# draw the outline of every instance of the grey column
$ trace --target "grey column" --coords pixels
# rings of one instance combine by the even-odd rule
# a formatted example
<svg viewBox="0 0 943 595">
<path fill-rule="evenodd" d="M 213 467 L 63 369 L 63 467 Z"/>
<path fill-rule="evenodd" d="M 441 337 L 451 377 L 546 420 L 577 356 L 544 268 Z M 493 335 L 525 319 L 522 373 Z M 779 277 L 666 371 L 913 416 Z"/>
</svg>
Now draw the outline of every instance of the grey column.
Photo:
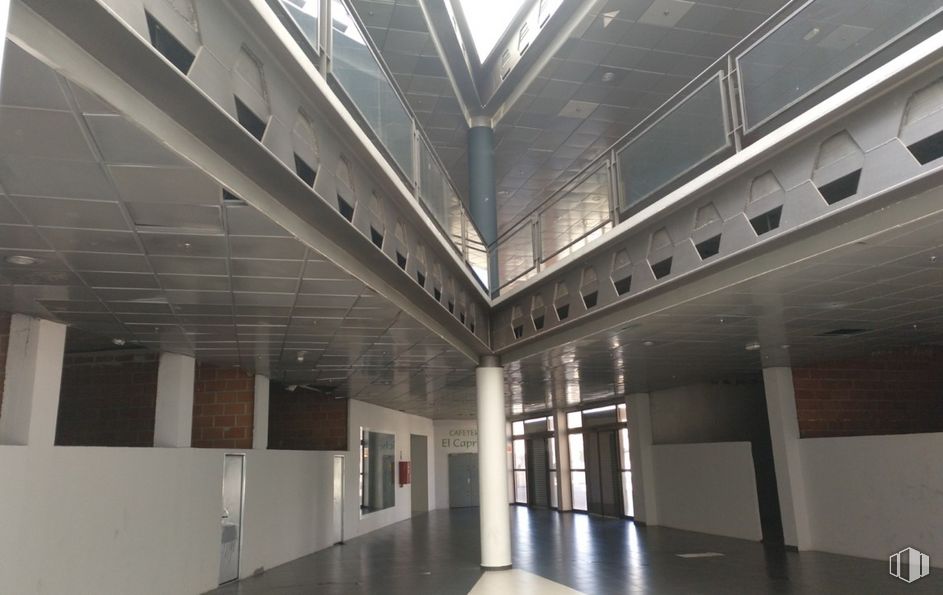
<svg viewBox="0 0 943 595">
<path fill-rule="evenodd" d="M 154 447 L 187 448 L 191 446 L 195 372 L 195 361 L 193 357 L 165 352 L 161 354 L 159 362 L 155 411 L 155 420 Z"/>
<path fill-rule="evenodd" d="M 805 486 L 801 459 L 800 436 L 795 399 L 792 369 L 788 367 L 770 367 L 763 370 L 767 407 L 785 544 L 801 550 L 807 550 L 812 548 L 810 520 L 805 497 Z"/>
<path fill-rule="evenodd" d="M 655 493 L 655 477 L 652 448 L 653 440 L 651 419 L 650 398 L 649 393 L 635 393 L 626 396 L 629 426 L 630 456 L 636 521 L 642 522 L 648 525 L 658 525 L 657 503 Z"/>
<path fill-rule="evenodd" d="M 267 449 L 268 441 L 269 413 L 270 387 L 270 379 L 266 376 L 260 374 L 256 374 L 254 388 L 254 406 L 253 429 L 253 449 Z"/>
<path fill-rule="evenodd" d="M 475 125 L 468 130 L 469 206 L 471 217 L 482 235 L 485 244 L 490 246 L 497 238 L 497 220 L 496 187 L 494 152 L 494 131 L 490 125 L 479 125 Z M 496 254 L 490 252 L 489 261 L 489 288 L 493 294 L 498 285 L 498 274 Z"/>
<path fill-rule="evenodd" d="M 66 325 L 15 313 L 11 319 L 2 410 L 0 417 L 0 444 L 50 447 L 54 445 L 58 413 L 66 333 Z"/>
</svg>

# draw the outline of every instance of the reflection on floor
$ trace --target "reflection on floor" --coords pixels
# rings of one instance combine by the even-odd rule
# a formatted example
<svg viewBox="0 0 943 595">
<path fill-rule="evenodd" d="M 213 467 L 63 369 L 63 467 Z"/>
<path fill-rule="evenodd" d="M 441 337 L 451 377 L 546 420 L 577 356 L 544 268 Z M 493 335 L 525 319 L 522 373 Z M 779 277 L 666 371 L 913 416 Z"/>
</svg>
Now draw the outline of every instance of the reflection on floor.
<svg viewBox="0 0 943 595">
<path fill-rule="evenodd" d="M 639 527 L 627 521 L 512 507 L 514 566 L 523 573 L 487 573 L 484 577 L 479 569 L 478 509 L 437 511 L 391 526 L 287 564 L 212 592 L 217 595 L 306 594 L 348 595 L 353 594 L 455 595 L 501 593 L 516 595 L 555 593 L 563 586 L 589 595 L 622 593 L 697 594 L 827 593 L 831 595 L 874 593 L 943 594 L 943 572 L 932 571 L 930 576 L 909 585 L 889 576 L 886 562 L 815 552 L 797 553 L 765 548 L 759 543 L 657 527 Z M 534 589 L 516 583 L 503 591 L 491 586 L 502 581 L 537 581 L 529 573 L 561 585 L 538 584 Z M 723 556 L 681 558 L 679 554 L 719 553 Z"/>
<path fill-rule="evenodd" d="M 497 595 L 520 594 L 563 595 L 584 595 L 577 591 L 534 574 L 518 569 L 514 569 L 506 571 L 485 572 L 468 595 Z"/>
</svg>

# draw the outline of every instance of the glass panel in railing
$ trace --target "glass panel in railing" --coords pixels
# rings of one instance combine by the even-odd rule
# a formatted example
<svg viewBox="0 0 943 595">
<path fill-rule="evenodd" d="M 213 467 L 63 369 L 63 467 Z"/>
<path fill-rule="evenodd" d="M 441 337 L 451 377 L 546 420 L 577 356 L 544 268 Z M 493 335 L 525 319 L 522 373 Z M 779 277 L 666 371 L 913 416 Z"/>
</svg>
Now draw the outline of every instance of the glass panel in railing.
<svg viewBox="0 0 943 595">
<path fill-rule="evenodd" d="M 738 57 L 746 129 L 756 127 L 816 90 L 925 20 L 943 10 L 943 0 L 814 0 Z"/>
<path fill-rule="evenodd" d="M 609 226 L 611 220 L 610 207 L 610 185 L 608 164 L 603 162 L 543 210 L 540 215 L 541 256 L 545 261 L 571 251 L 573 246 L 591 234 Z"/>
<path fill-rule="evenodd" d="M 364 37 L 343 2 L 339 0 L 333 0 L 332 9 L 332 73 L 385 147 L 404 173 L 412 178 L 413 162 L 412 144 L 413 140 L 412 120 L 370 49 Z"/>
<path fill-rule="evenodd" d="M 728 135 L 720 75 L 718 74 L 686 98 L 647 129 L 631 140 L 618 153 L 622 189 L 622 209 L 633 207 L 682 175 L 689 172 L 730 146 Z"/>
<path fill-rule="evenodd" d="M 487 248 L 481 236 L 468 218 L 467 212 L 462 214 L 466 220 L 465 226 L 466 232 L 467 257 L 468 263 L 485 288 L 489 288 L 489 268 Z"/>
<path fill-rule="evenodd" d="M 502 288 L 518 278 L 523 278 L 526 274 L 536 270 L 534 258 L 532 225 L 528 222 L 522 227 L 498 242 L 497 249 L 497 260 L 499 279 Z"/>
<path fill-rule="evenodd" d="M 435 219 L 445 230 L 449 231 L 447 211 L 447 189 L 450 189 L 446 179 L 433 156 L 431 150 L 425 143 L 419 142 L 419 184 L 420 198 Z"/>
<path fill-rule="evenodd" d="M 280 0 L 281 4 L 287 11 L 298 28 L 315 51 L 319 51 L 319 40 L 320 0 Z"/>
<path fill-rule="evenodd" d="M 463 226 L 464 224 L 464 206 L 456 193 L 452 190 L 451 185 L 446 183 L 446 229 L 451 240 L 461 253 L 463 252 L 464 242 Z"/>
</svg>

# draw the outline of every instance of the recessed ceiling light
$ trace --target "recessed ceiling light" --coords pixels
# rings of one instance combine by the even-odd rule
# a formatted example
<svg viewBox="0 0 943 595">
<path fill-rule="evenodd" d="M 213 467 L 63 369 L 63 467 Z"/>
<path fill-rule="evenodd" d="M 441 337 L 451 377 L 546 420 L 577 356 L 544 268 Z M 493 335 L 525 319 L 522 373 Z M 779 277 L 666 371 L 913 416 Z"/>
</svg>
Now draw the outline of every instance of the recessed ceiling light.
<svg viewBox="0 0 943 595">
<path fill-rule="evenodd" d="M 298 353 L 296 358 L 299 363 L 303 362 L 305 358 L 305 353 L 307 352 L 302 351 L 298 352 Z"/>
<path fill-rule="evenodd" d="M 602 81 L 607 83 L 613 81 L 615 77 L 614 73 L 610 71 L 606 71 L 602 76 Z"/>
<path fill-rule="evenodd" d="M 814 27 L 805 34 L 803 38 L 805 41 L 809 41 L 816 37 L 820 32 L 820 28 Z"/>
<path fill-rule="evenodd" d="M 5 258 L 5 262 L 9 264 L 20 266 L 28 266 L 33 265 L 39 262 L 39 260 L 33 257 L 24 255 L 10 255 Z"/>
<path fill-rule="evenodd" d="M 747 344 L 746 343 L 745 349 L 748 351 L 756 351 L 760 349 L 761 347 L 760 343 L 756 342 L 752 342 Z"/>
<path fill-rule="evenodd" d="M 655 345 L 655 342 L 650 340 L 647 340 L 642 343 L 642 344 L 647 347 L 650 347 Z"/>
<path fill-rule="evenodd" d="M 124 346 L 126 343 L 125 339 L 119 338 L 112 338 L 112 343 L 117 346 Z"/>
</svg>

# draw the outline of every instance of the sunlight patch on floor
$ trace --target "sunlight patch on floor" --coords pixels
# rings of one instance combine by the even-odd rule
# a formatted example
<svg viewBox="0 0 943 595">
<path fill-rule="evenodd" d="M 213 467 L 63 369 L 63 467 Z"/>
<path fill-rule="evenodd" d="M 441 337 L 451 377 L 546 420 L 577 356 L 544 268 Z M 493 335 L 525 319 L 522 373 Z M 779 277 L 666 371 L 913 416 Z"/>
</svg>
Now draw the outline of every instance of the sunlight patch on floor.
<svg viewBox="0 0 943 595">
<path fill-rule="evenodd" d="M 506 595 L 510 593 L 517 595 L 582 595 L 581 592 L 534 574 L 517 569 L 512 570 L 485 572 L 468 595 Z"/>
</svg>

